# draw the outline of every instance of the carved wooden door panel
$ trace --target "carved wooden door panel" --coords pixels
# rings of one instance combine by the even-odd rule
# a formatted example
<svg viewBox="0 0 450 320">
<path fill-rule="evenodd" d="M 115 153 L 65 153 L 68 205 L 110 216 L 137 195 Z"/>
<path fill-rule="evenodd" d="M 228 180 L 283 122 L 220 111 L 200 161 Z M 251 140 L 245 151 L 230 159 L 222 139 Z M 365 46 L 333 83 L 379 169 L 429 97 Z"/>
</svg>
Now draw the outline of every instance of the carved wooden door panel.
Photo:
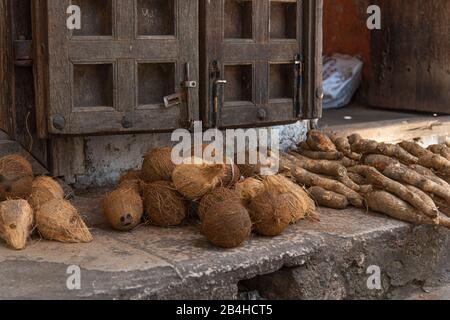
<svg viewBox="0 0 450 320">
<path fill-rule="evenodd" d="M 198 0 L 46 0 L 43 4 L 47 17 L 46 26 L 46 39 L 42 39 L 41 48 L 47 48 L 43 60 L 47 59 L 48 65 L 47 107 L 48 131 L 53 134 L 85 134 L 166 131 L 181 127 L 189 127 L 192 120 L 198 118 Z M 67 9 L 71 5 L 77 5 L 81 10 L 81 30 L 69 30 L 66 25 Z"/>
<path fill-rule="evenodd" d="M 311 119 L 321 117 L 321 30 L 322 2 L 310 0 L 305 1 L 293 0 L 274 1 L 268 0 L 213 0 L 201 2 L 201 40 L 203 44 L 201 48 L 201 82 L 209 84 L 202 87 L 201 98 L 202 116 L 208 126 L 224 128 L 233 127 L 262 126 L 293 122 L 303 119 Z"/>
</svg>

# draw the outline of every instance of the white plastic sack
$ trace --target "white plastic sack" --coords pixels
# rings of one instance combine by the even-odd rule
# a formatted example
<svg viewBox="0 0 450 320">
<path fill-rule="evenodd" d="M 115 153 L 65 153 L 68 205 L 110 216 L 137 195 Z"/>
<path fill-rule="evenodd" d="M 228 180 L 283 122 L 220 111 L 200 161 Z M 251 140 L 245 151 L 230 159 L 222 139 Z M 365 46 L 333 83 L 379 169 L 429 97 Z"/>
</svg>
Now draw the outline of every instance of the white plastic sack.
<svg viewBox="0 0 450 320">
<path fill-rule="evenodd" d="M 336 54 L 332 56 L 324 58 L 323 75 L 323 86 L 324 94 L 323 109 L 341 108 L 349 104 L 353 96 L 361 84 L 362 76 L 363 62 L 356 58 L 346 55 Z"/>
</svg>

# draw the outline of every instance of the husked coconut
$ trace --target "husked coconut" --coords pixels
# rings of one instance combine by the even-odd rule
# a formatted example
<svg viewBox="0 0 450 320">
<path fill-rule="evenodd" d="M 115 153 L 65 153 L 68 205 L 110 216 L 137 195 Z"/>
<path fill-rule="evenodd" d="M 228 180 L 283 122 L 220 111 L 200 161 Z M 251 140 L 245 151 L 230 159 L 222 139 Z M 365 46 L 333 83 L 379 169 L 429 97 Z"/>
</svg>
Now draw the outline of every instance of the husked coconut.
<svg viewBox="0 0 450 320">
<path fill-rule="evenodd" d="M 293 215 L 292 218 L 292 222 L 296 222 L 307 217 L 311 218 L 313 220 L 320 220 L 316 208 L 314 200 L 312 199 L 304 189 L 287 178 L 281 175 L 275 175 L 271 176 L 266 176 L 263 180 L 264 188 L 266 191 L 275 195 L 290 194 L 293 196 L 289 204 L 292 208 Z"/>
<path fill-rule="evenodd" d="M 32 208 L 37 211 L 41 205 L 51 200 L 56 199 L 64 199 L 64 191 L 61 186 L 57 181 L 50 177 L 44 176 L 35 178 L 32 184 L 32 192 L 28 200 Z"/>
<path fill-rule="evenodd" d="M 225 187 L 231 187 L 235 185 L 240 179 L 241 175 L 239 167 L 235 164 L 226 164 L 226 170 L 225 175 L 222 179 L 222 185 Z"/>
<path fill-rule="evenodd" d="M 71 205 L 71 203 L 65 200 L 58 199 L 54 199 L 42 205 L 36 213 L 36 225 L 39 233 L 44 239 L 58 241 L 64 243 L 87 243 L 93 240 L 92 235 L 79 214 L 76 208 Z"/>
<path fill-rule="evenodd" d="M 166 181 L 157 182 L 145 185 L 143 189 L 145 213 L 148 220 L 152 225 L 163 227 L 171 227 L 180 225 L 186 217 L 188 209 L 186 201 L 182 197 L 170 183 Z"/>
<path fill-rule="evenodd" d="M 176 167 L 172 175 L 173 184 L 180 193 L 189 200 L 195 201 L 201 199 L 204 195 L 213 190 L 221 184 L 226 173 L 226 164 L 209 164 L 200 159 L 192 159 L 192 163 L 181 164 Z"/>
<path fill-rule="evenodd" d="M 203 220 L 209 209 L 214 206 L 218 203 L 225 202 L 232 202 L 232 201 L 240 203 L 240 199 L 236 192 L 233 190 L 221 187 L 218 187 L 211 192 L 205 195 L 200 202 L 198 209 L 198 215 L 201 221 Z"/>
<path fill-rule="evenodd" d="M 248 212 L 243 205 L 236 201 L 231 200 L 231 201 L 218 202 L 211 206 L 207 211 L 202 222 L 202 232 L 213 245 L 223 248 L 234 248 L 239 246 L 250 237 L 252 229 L 252 223 Z"/>
<path fill-rule="evenodd" d="M 266 191 L 261 193 L 252 200 L 249 207 L 250 216 L 254 226 L 255 231 L 259 234 L 265 236 L 279 236 L 290 224 L 294 213 L 290 202 L 294 201 L 292 194 L 286 194 L 282 195 L 270 193 Z"/>
<path fill-rule="evenodd" d="M 142 177 L 144 181 L 148 183 L 160 181 L 171 181 L 172 173 L 175 168 L 175 165 L 172 161 L 172 148 L 168 147 L 164 148 L 157 148 L 149 152 L 144 158 L 142 169 Z"/>
<path fill-rule="evenodd" d="M 140 170 L 130 170 L 126 172 L 120 177 L 120 179 L 119 183 L 120 183 L 131 180 L 133 181 L 142 179 L 142 171 Z"/>
<path fill-rule="evenodd" d="M 258 151 L 251 151 L 248 150 L 237 153 L 235 161 L 238 166 L 240 170 L 241 175 L 247 178 L 256 177 L 264 174 L 264 170 L 270 169 L 275 161 L 280 161 L 275 158 L 274 153 L 269 150 L 266 155 L 266 159 L 261 159 Z M 250 156 L 252 154 L 256 154 L 257 159 L 251 159 Z"/>
<path fill-rule="evenodd" d="M 120 182 L 116 189 L 121 189 L 126 190 L 130 189 L 134 190 L 137 194 L 142 195 L 142 188 L 143 182 L 140 180 L 122 180 L 124 181 Z"/>
<path fill-rule="evenodd" d="M 242 199 L 246 202 L 248 203 L 260 193 L 264 191 L 264 185 L 262 181 L 254 178 L 246 178 L 246 179 L 236 184 L 235 189 L 237 193 L 240 197 Z"/>
<path fill-rule="evenodd" d="M 114 229 L 121 231 L 130 231 L 140 224 L 144 213 L 143 202 L 140 195 L 131 184 L 130 188 L 123 186 L 108 194 L 103 201 L 103 210 L 105 218 Z M 128 180 L 128 182 L 133 182 L 133 180 Z"/>
<path fill-rule="evenodd" d="M 25 248 L 27 240 L 32 230 L 33 224 L 33 210 L 26 200 L 8 200 L 0 203 L 0 238 L 4 240 L 12 249 L 21 250 Z"/>
<path fill-rule="evenodd" d="M 33 178 L 34 178 L 31 163 L 20 155 L 9 155 L 0 159 L 0 200 L 14 199 L 18 198 L 27 199 L 31 193 Z"/>
</svg>

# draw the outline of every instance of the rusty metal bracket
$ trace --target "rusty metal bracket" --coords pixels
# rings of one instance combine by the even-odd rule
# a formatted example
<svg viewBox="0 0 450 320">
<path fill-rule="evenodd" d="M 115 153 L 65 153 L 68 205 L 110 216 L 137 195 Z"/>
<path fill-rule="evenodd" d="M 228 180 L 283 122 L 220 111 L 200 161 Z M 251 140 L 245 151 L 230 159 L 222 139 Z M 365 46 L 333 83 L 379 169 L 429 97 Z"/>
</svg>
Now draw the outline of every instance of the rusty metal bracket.
<svg viewBox="0 0 450 320">
<path fill-rule="evenodd" d="M 13 42 L 14 50 L 14 63 L 16 66 L 25 67 L 31 67 L 33 64 L 33 59 L 32 42 L 33 41 L 29 40 L 19 39 L 21 40 L 16 40 Z"/>
<path fill-rule="evenodd" d="M 186 99 L 186 95 L 184 92 L 180 92 L 178 93 L 177 93 L 166 96 L 163 98 L 165 107 L 168 108 L 174 107 L 181 104 Z"/>
</svg>

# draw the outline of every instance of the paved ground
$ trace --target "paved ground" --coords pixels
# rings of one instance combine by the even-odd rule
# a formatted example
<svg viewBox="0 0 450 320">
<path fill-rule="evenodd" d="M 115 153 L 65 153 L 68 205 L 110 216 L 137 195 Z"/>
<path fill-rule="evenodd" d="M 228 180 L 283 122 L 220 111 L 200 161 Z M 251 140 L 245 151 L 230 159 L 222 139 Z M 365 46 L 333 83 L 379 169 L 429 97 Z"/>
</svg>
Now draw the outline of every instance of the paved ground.
<svg viewBox="0 0 450 320">
<path fill-rule="evenodd" d="M 264 238 L 255 236 L 242 247 L 234 250 L 220 250 L 212 247 L 199 232 L 198 225 L 192 222 L 180 228 L 164 229 L 142 226 L 130 233 L 119 233 L 110 229 L 103 219 L 100 208 L 101 196 L 88 192 L 88 196 L 75 197 L 74 202 L 92 230 L 95 240 L 90 244 L 69 245 L 34 239 L 27 249 L 21 252 L 10 251 L 0 242 L 0 298 L 60 299 L 64 298 L 99 299 L 185 299 L 236 298 L 241 294 L 258 291 L 263 297 L 294 299 L 339 299 L 408 297 L 404 292 L 417 292 L 436 271 L 446 265 L 450 233 L 443 229 L 434 227 L 415 227 L 376 215 L 353 209 L 342 211 L 322 209 L 322 222 L 318 224 L 305 221 L 293 226 L 282 236 L 274 238 Z M 366 269 L 372 265 L 381 267 L 383 288 L 379 290 L 368 290 Z M 68 266 L 78 266 L 81 271 L 81 290 L 72 291 L 67 288 Z"/>
</svg>

